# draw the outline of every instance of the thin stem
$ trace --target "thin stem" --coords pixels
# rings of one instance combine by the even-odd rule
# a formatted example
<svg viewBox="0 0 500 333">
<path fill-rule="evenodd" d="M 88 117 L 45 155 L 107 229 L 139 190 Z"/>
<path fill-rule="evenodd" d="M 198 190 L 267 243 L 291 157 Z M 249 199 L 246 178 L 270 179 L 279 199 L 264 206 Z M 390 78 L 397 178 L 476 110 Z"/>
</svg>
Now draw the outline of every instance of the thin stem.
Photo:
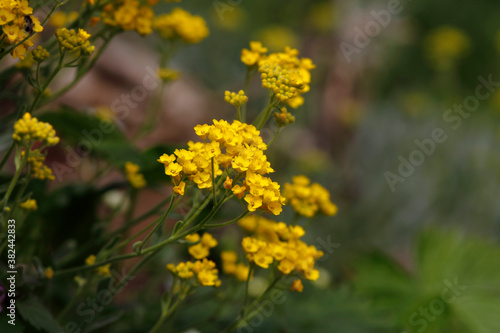
<svg viewBox="0 0 500 333">
<path fill-rule="evenodd" d="M 43 94 L 51 82 L 62 68 L 64 68 L 63 63 L 65 55 L 64 49 L 63 51 L 61 47 L 59 47 L 59 51 L 60 55 L 58 63 L 54 71 L 53 72 L 46 81 L 44 85 L 39 89 L 38 90 L 35 99 L 28 112 L 31 113 L 35 110 Z"/>
<path fill-rule="evenodd" d="M 267 107 L 261 113 L 256 120 L 257 124 L 257 129 L 260 130 L 264 125 L 268 119 L 271 112 L 275 105 L 274 100 L 274 95 L 271 95 L 269 103 Z"/>
<path fill-rule="evenodd" d="M 87 65 L 85 68 L 81 67 L 77 74 L 71 83 L 66 86 L 58 91 L 50 95 L 50 96 L 40 103 L 40 107 L 59 97 L 65 93 L 78 83 L 81 78 L 92 68 L 108 45 L 113 36 L 112 34 L 108 39 L 104 39 L 104 43 L 102 44 L 97 53 Z"/>
<path fill-rule="evenodd" d="M 136 224 L 153 215 L 159 211 L 170 199 L 171 198 L 167 198 L 159 203 L 149 211 L 134 219 L 126 223 L 122 226 L 114 231 L 110 234 L 111 237 L 119 234 L 123 232 Z"/>
<path fill-rule="evenodd" d="M 242 121 L 240 109 L 241 108 L 240 106 L 236 106 L 237 116 L 237 120 L 241 122 Z"/>
<path fill-rule="evenodd" d="M 142 242 L 142 243 L 139 248 L 139 252 L 140 254 L 144 246 L 149 240 L 156 231 L 163 225 L 167 218 L 174 205 L 175 194 L 173 193 L 172 192 L 170 203 L 168 208 L 165 212 L 160 218 L 154 229 L 150 232 Z"/>
<path fill-rule="evenodd" d="M 274 135 L 272 139 L 267 145 L 268 146 L 272 144 L 279 134 L 281 130 L 281 127 L 278 127 L 278 129 Z"/>
<path fill-rule="evenodd" d="M 242 323 L 246 321 L 252 317 L 255 313 L 256 312 L 252 312 L 256 306 L 258 306 L 261 301 L 272 289 L 281 278 L 282 277 L 278 274 L 275 278 L 269 285 L 266 289 L 243 313 L 243 314 L 238 317 L 228 328 L 224 330 L 224 332 L 229 333 L 239 326 Z"/>
<path fill-rule="evenodd" d="M 215 224 L 207 224 L 206 223 L 205 228 L 214 228 L 226 226 L 234 223 L 238 221 L 248 214 L 249 212 L 247 209 L 246 211 L 236 218 L 232 220 L 226 222 Z"/>
<path fill-rule="evenodd" d="M 43 26 L 51 16 L 56 8 L 59 6 L 60 1 L 58 0 L 56 0 L 56 2 L 54 6 L 53 6 L 48 14 L 42 22 L 41 25 Z"/>
<path fill-rule="evenodd" d="M 4 197 L 0 203 L 4 204 L 3 205 L 3 209 L 2 214 L 4 210 L 5 212 L 5 207 L 6 207 L 10 196 L 15 187 L 20 176 L 22 171 L 23 170 L 29 156 L 29 150 L 27 150 L 25 155 L 21 162 L 20 166 L 17 169 L 12 179 L 8 189 Z"/>
<path fill-rule="evenodd" d="M 248 298 L 249 283 L 252 276 L 253 272 L 255 268 L 255 264 L 252 262 L 251 261 L 248 274 L 245 286 L 245 292 L 244 296 L 243 303 L 240 315 L 242 316 L 244 314 L 244 310 L 245 310 Z"/>
</svg>

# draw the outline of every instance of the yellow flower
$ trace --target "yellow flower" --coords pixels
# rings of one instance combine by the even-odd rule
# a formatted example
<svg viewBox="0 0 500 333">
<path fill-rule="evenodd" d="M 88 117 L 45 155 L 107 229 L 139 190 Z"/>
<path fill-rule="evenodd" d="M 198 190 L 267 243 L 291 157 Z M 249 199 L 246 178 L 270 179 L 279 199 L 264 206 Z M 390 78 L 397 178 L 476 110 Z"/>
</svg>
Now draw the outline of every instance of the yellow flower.
<svg viewBox="0 0 500 333">
<path fill-rule="evenodd" d="M 246 255 L 248 260 L 263 268 L 268 268 L 274 261 L 278 262 L 277 268 L 282 273 L 286 275 L 295 272 L 300 273 L 305 279 L 314 280 L 319 277 L 319 272 L 313 268 L 316 260 L 323 256 L 323 252 L 318 250 L 314 246 L 310 246 L 299 240 L 305 233 L 304 229 L 299 226 L 289 226 L 282 222 L 276 222 L 255 215 L 242 218 L 239 222 L 239 225 L 248 232 L 254 235 L 242 239 L 242 247 Z"/>
<path fill-rule="evenodd" d="M 37 203 L 36 200 L 32 199 L 29 199 L 19 204 L 20 207 L 27 210 L 31 210 L 34 211 L 38 209 Z"/>
<path fill-rule="evenodd" d="M 47 123 L 43 122 L 39 122 L 37 118 L 32 118 L 30 113 L 25 113 L 23 117 L 17 121 L 14 125 L 14 130 L 13 139 L 18 142 L 22 141 L 26 143 L 31 142 L 31 140 L 40 141 L 50 146 L 56 145 L 59 141 L 59 139 L 56 135 L 55 131 L 51 125 Z"/>
<path fill-rule="evenodd" d="M 110 264 L 108 264 L 100 266 L 94 269 L 100 275 L 105 276 L 109 276 L 111 275 L 110 270 Z M 96 256 L 95 255 L 91 255 L 86 258 L 85 263 L 87 266 L 91 266 L 95 264 L 96 260 Z"/>
<path fill-rule="evenodd" d="M 217 246 L 218 243 L 216 239 L 210 234 L 206 232 L 202 235 L 201 240 L 201 244 L 206 247 L 208 248 L 212 248 L 216 246 Z"/>
<path fill-rule="evenodd" d="M 287 46 L 296 47 L 298 44 L 298 38 L 296 34 L 292 30 L 287 27 L 278 25 L 273 25 L 265 28 L 259 31 L 258 36 L 261 41 L 272 50 L 281 50 Z"/>
<path fill-rule="evenodd" d="M 190 246 L 188 250 L 191 255 L 196 259 L 203 259 L 209 255 L 209 249 L 217 246 L 217 241 L 213 238 L 211 234 L 207 233 L 204 233 L 201 238 L 197 233 L 195 233 L 185 237 L 186 240 L 190 242 L 196 242 L 200 241 L 199 243 L 194 245 Z"/>
<path fill-rule="evenodd" d="M 180 76 L 180 72 L 176 71 L 172 69 L 166 68 L 161 68 L 157 70 L 157 74 L 160 79 L 166 82 L 178 79 Z"/>
<path fill-rule="evenodd" d="M 118 27 L 126 31 L 130 30 L 134 30 L 143 35 L 147 35 L 152 33 L 152 29 L 154 13 L 150 5 L 141 5 L 140 1 L 132 0 L 125 0 L 121 1 L 116 1 L 109 4 L 104 7 L 101 16 L 104 23 L 111 26 Z"/>
<path fill-rule="evenodd" d="M 59 43 L 63 50 L 80 51 L 81 54 L 85 56 L 92 54 L 96 47 L 90 43 L 89 39 L 91 35 L 82 29 L 78 29 L 78 32 L 74 29 L 61 28 L 56 30 L 56 36 Z"/>
<path fill-rule="evenodd" d="M 243 90 L 241 90 L 237 93 L 228 91 L 225 91 L 225 96 L 224 100 L 228 103 L 238 107 L 247 102 L 248 98 L 245 94 Z"/>
<path fill-rule="evenodd" d="M 52 279 L 52 278 L 54 274 L 54 272 L 52 268 L 50 267 L 48 267 L 46 268 L 44 273 L 46 278 L 48 279 Z"/>
<path fill-rule="evenodd" d="M 264 47 L 263 46 L 261 42 L 255 41 L 251 41 L 250 44 L 250 50 L 248 49 L 243 49 L 241 53 L 241 60 L 244 64 L 248 66 L 252 66 L 258 63 L 258 62 L 265 53 L 267 53 L 268 49 Z"/>
<path fill-rule="evenodd" d="M 215 263 L 206 259 L 200 260 L 193 262 L 188 261 L 180 263 L 176 266 L 172 264 L 167 264 L 167 269 L 182 279 L 187 280 L 192 278 L 196 276 L 196 280 L 200 285 L 205 286 L 211 286 L 218 287 L 221 283 L 218 277 L 218 271 L 215 267 Z"/>
<path fill-rule="evenodd" d="M 94 264 L 95 264 L 96 259 L 95 255 L 89 255 L 91 256 L 87 257 L 85 261 L 86 265 L 90 266 Z"/>
<path fill-rule="evenodd" d="M 126 162 L 125 166 L 125 170 L 127 179 L 132 186 L 133 187 L 137 189 L 139 189 L 147 185 L 143 175 L 138 171 L 140 170 L 139 166 L 131 162 Z"/>
<path fill-rule="evenodd" d="M 425 38 L 424 45 L 424 49 L 427 57 L 435 69 L 444 71 L 449 70 L 456 66 L 459 59 L 464 57 L 470 48 L 470 39 L 464 32 L 457 28 L 450 26 L 442 26 L 435 29 Z"/>
<path fill-rule="evenodd" d="M 302 292 L 303 290 L 303 284 L 301 279 L 295 279 L 292 283 L 291 287 L 290 285 L 290 290 L 293 291 L 298 292 Z"/>
<path fill-rule="evenodd" d="M 204 39 L 209 35 L 209 31 L 203 18 L 196 15 L 192 15 L 188 12 L 180 8 L 176 8 L 170 13 L 157 16 L 154 20 L 154 27 L 164 39 L 180 38 L 187 43 L 197 43 Z"/>
<path fill-rule="evenodd" d="M 228 170 L 229 174 L 234 171 L 241 173 L 235 185 L 228 175 L 224 184 L 226 189 L 231 189 L 235 196 L 240 199 L 247 195 L 246 199 L 250 210 L 260 209 L 277 215 L 281 212 L 284 199 L 280 193 L 280 186 L 264 175 L 274 171 L 267 160 L 264 151 L 267 147 L 260 136 L 260 132 L 253 126 L 236 121 L 231 124 L 223 120 L 219 121 L 214 120 L 212 125 L 197 125 L 194 129 L 195 133 L 205 142 L 188 142 L 189 149 L 177 149 L 173 155 L 164 154 L 157 160 L 164 165 L 166 174 L 173 177 L 174 184 L 186 180 L 193 181 L 199 189 L 211 189 L 213 181 L 217 182 L 216 178 L 222 174 L 224 169 Z"/>
<path fill-rule="evenodd" d="M 37 62 L 41 62 L 50 57 L 50 53 L 40 45 L 38 47 L 32 51 L 33 59 Z"/>
<path fill-rule="evenodd" d="M 209 254 L 209 249 L 201 244 L 202 243 L 198 243 L 198 244 L 191 246 L 188 250 L 191 255 L 192 256 L 196 259 L 201 259 L 207 257 Z"/>
<path fill-rule="evenodd" d="M 2 25 L 3 26 L 12 21 L 16 18 L 16 16 L 13 12 L 12 10 L 5 8 L 0 8 L 0 25 Z"/>
<path fill-rule="evenodd" d="M 110 268 L 110 264 L 107 264 L 96 268 L 97 273 L 102 276 L 111 276 Z"/>
<path fill-rule="evenodd" d="M 288 183 L 285 184 L 283 194 L 286 199 L 291 205 L 294 210 L 301 215 L 308 217 L 312 217 L 319 211 L 326 215 L 332 216 L 337 213 L 337 206 L 330 201 L 330 193 L 322 186 L 316 183 L 310 185 L 310 181 L 307 177 L 300 175 L 292 178 L 292 184 Z"/>
<path fill-rule="evenodd" d="M 177 194 L 182 195 L 184 195 L 186 183 L 182 181 L 177 185 L 178 186 L 173 187 L 173 191 Z"/>
<path fill-rule="evenodd" d="M 198 233 L 192 233 L 194 234 L 190 234 L 186 236 L 185 237 L 185 241 L 186 239 L 189 243 L 190 242 L 194 243 L 199 241 L 200 239 L 200 237 Z"/>
</svg>

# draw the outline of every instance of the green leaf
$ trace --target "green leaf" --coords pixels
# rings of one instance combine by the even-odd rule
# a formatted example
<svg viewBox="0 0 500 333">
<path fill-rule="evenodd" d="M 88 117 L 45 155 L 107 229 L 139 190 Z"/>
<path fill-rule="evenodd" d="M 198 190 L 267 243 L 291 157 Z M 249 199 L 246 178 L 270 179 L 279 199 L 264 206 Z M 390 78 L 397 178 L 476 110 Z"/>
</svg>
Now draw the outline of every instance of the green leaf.
<svg viewBox="0 0 500 333">
<path fill-rule="evenodd" d="M 111 163 L 117 166 L 122 167 L 128 160 L 139 165 L 141 161 L 141 154 L 118 129 L 116 125 L 103 121 L 97 117 L 79 112 L 68 107 L 63 107 L 60 111 L 54 112 L 47 112 L 39 117 L 41 121 L 49 122 L 53 126 L 56 131 L 57 135 L 69 142 L 74 146 L 75 152 L 79 150 L 83 150 L 91 156 L 101 157 L 106 159 Z"/>
<path fill-rule="evenodd" d="M 36 297 L 32 296 L 26 300 L 17 302 L 16 305 L 20 315 L 36 329 L 39 330 L 43 330 L 50 333 L 58 333 L 63 331 L 63 330 L 49 312 L 39 300 Z"/>
</svg>

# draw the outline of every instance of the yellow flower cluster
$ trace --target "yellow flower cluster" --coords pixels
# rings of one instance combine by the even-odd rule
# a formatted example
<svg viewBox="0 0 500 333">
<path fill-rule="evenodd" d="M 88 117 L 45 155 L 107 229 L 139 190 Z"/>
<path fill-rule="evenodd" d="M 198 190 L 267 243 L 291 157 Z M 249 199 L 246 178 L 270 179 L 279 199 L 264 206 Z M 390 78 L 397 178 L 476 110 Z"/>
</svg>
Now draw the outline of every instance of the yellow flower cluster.
<svg viewBox="0 0 500 333">
<path fill-rule="evenodd" d="M 261 75 L 263 87 L 271 90 L 282 103 L 286 101 L 289 106 L 296 108 L 303 104 L 303 99 L 302 94 L 310 90 L 310 85 L 311 77 L 310 70 L 316 67 L 309 58 L 298 58 L 299 51 L 286 46 L 284 52 L 272 53 L 268 55 L 266 54 L 268 50 L 259 42 L 252 41 L 250 44 L 250 49 L 243 49 L 241 55 L 241 61 L 249 67 L 257 66 Z"/>
<path fill-rule="evenodd" d="M 27 210 L 33 210 L 33 211 L 38 209 L 37 203 L 36 200 L 32 199 L 31 199 L 26 200 L 26 201 L 19 204 L 20 207 Z"/>
<path fill-rule="evenodd" d="M 457 61 L 466 54 L 470 47 L 470 41 L 468 36 L 463 33 L 460 29 L 449 26 L 442 26 L 432 31 L 425 39 L 424 44 L 425 52 L 431 63 L 437 70 L 448 70 L 455 66 Z"/>
<path fill-rule="evenodd" d="M 203 18 L 197 15 L 193 15 L 186 11 L 180 8 L 176 8 L 170 13 L 157 16 L 154 20 L 154 27 L 164 39 L 180 38 L 187 43 L 197 43 L 204 39 L 209 35 L 209 31 L 205 21 Z"/>
<path fill-rule="evenodd" d="M 154 12 L 150 6 L 146 5 L 141 5 L 141 2 L 137 0 L 118 0 L 120 1 L 115 1 L 105 6 L 101 15 L 103 22 L 108 25 L 118 27 L 126 31 L 134 30 L 143 35 L 147 35 L 152 33 L 152 28 L 154 16 Z"/>
<path fill-rule="evenodd" d="M 302 94 L 308 92 L 310 88 L 311 77 L 310 70 L 316 67 L 309 58 L 299 58 L 297 49 L 286 47 L 284 52 L 272 53 L 265 57 L 261 56 L 259 63 L 259 70 L 261 73 L 262 83 L 263 87 L 270 89 L 281 101 L 286 101 L 289 106 L 296 108 L 303 104 L 303 99 Z"/>
<path fill-rule="evenodd" d="M 157 74 L 160 79 L 166 82 L 167 81 L 175 80 L 179 78 L 180 77 L 180 73 L 177 71 L 167 68 L 161 68 L 157 70 Z"/>
<path fill-rule="evenodd" d="M 261 58 L 265 58 L 265 55 L 268 51 L 268 49 L 264 47 L 263 46 L 261 42 L 254 41 L 250 41 L 250 49 L 248 49 L 244 48 L 241 53 L 241 60 L 244 64 L 248 66 L 252 66 L 258 63 Z"/>
<path fill-rule="evenodd" d="M 241 90 L 237 93 L 228 91 L 225 91 L 225 95 L 224 100 L 228 103 L 238 107 L 247 102 L 248 98 L 245 94 L 243 90 Z"/>
<path fill-rule="evenodd" d="M 44 165 L 45 159 L 45 155 L 41 154 L 40 150 L 36 149 L 36 150 L 31 151 L 27 161 L 31 168 L 31 177 L 38 179 L 43 180 L 47 179 L 51 181 L 55 179 L 51 169 L 48 166 Z M 21 156 L 24 157 L 26 152 L 24 150 L 21 152 Z"/>
<path fill-rule="evenodd" d="M 214 125 L 198 125 L 194 128 L 196 133 L 204 142 L 188 142 L 189 149 L 176 149 L 172 155 L 164 154 L 157 160 L 165 165 L 165 174 L 171 176 L 175 186 L 183 188 L 180 194 L 184 194 L 185 180 L 193 181 L 200 189 L 207 188 L 212 188 L 212 174 L 214 178 L 222 174 L 221 167 L 226 169 L 228 175 L 224 187 L 231 190 L 239 199 L 243 198 L 248 204 L 248 211 L 254 211 L 259 209 L 279 215 L 285 199 L 280 195 L 280 185 L 264 175 L 275 171 L 271 168 L 264 151 L 268 147 L 262 140 L 260 133 L 254 126 L 235 121 L 231 124 L 224 120 L 213 120 Z M 229 177 L 233 170 L 237 181 L 233 183 L 233 179 Z"/>
<path fill-rule="evenodd" d="M 32 118 L 30 113 L 25 113 L 21 119 L 17 120 L 14 126 L 14 130 L 13 139 L 18 142 L 23 142 L 29 144 L 31 140 L 40 141 L 49 146 L 56 145 L 59 141 L 55 131 L 51 125 L 45 122 L 39 122 L 37 118 Z"/>
<path fill-rule="evenodd" d="M 291 113 L 287 111 L 286 107 L 282 107 L 280 111 L 281 112 L 278 112 L 274 113 L 274 117 L 279 127 L 280 126 L 281 127 L 289 125 L 295 122 L 295 118 Z"/>
<path fill-rule="evenodd" d="M 312 217 L 320 210 L 323 214 L 332 216 L 336 214 L 338 209 L 336 205 L 330 201 L 330 193 L 323 187 L 319 184 L 316 183 L 310 184 L 310 180 L 306 176 L 300 175 L 292 178 L 292 184 L 288 183 L 285 184 L 283 194 L 286 199 L 291 205 L 295 211 L 301 215 L 308 217 Z"/>
<path fill-rule="evenodd" d="M 36 32 L 41 32 L 43 29 L 38 18 L 32 15 L 34 9 L 30 7 L 27 0 L 0 0 L 0 25 L 4 34 L 4 38 L 1 39 L 7 44 L 15 45 L 20 43 L 27 37 Z M 33 42 L 28 39 L 14 49 L 13 49 L 11 53 L 14 59 L 19 58 L 24 60 L 24 55 L 29 47 L 33 46 Z"/>
<path fill-rule="evenodd" d="M 40 45 L 39 44 L 32 52 L 33 60 L 37 62 L 41 62 L 49 58 L 50 57 L 50 53 Z"/>
<path fill-rule="evenodd" d="M 110 268 L 110 264 L 105 264 L 107 265 L 100 266 L 95 269 L 98 274 L 102 276 L 111 276 Z M 87 257 L 85 261 L 86 265 L 90 266 L 95 264 L 96 259 L 95 255 L 89 255 L 91 256 Z"/>
<path fill-rule="evenodd" d="M 255 215 L 246 217 L 239 221 L 239 225 L 247 231 L 253 233 L 253 236 L 243 238 L 242 245 L 248 260 L 263 268 L 268 268 L 274 261 L 278 262 L 277 267 L 280 272 L 287 275 L 294 271 L 301 274 L 308 280 L 316 280 L 319 276 L 319 271 L 314 268 L 315 261 L 319 258 L 323 256 L 323 252 L 318 250 L 313 246 L 309 246 L 299 239 L 306 233 L 301 226 L 289 226 L 282 222 L 275 222 Z"/>
<path fill-rule="evenodd" d="M 139 166 L 131 162 L 126 162 L 125 166 L 125 170 L 126 176 L 128 181 L 134 188 L 139 189 L 147 185 L 143 175 L 138 171 L 140 170 Z"/>
<path fill-rule="evenodd" d="M 230 275 L 234 275 L 238 281 L 246 281 L 250 272 L 249 266 L 242 263 L 237 263 L 238 259 L 238 255 L 233 251 L 222 251 L 221 255 L 222 265 L 222 269 L 224 273 Z"/>
<path fill-rule="evenodd" d="M 197 243 L 197 244 L 190 246 L 188 250 L 191 255 L 196 259 L 201 259 L 206 258 L 209 254 L 209 250 L 214 247 L 218 244 L 217 240 L 209 233 L 206 232 L 200 237 L 198 233 L 194 233 L 187 236 L 185 238 L 188 242 Z"/>
<path fill-rule="evenodd" d="M 56 30 L 56 37 L 62 48 L 64 51 L 64 49 L 72 51 L 80 50 L 82 54 L 87 56 L 91 54 L 95 50 L 95 46 L 90 43 L 89 39 L 91 35 L 83 29 L 78 29 L 78 33 L 73 29 L 61 28 Z"/>
<path fill-rule="evenodd" d="M 180 263 L 176 266 L 173 264 L 168 264 L 167 269 L 180 278 L 184 280 L 188 280 L 196 276 L 196 280 L 200 285 L 205 286 L 210 286 L 219 287 L 221 283 L 218 277 L 218 271 L 214 262 L 206 259 L 200 260 L 193 262 L 189 261 Z"/>
<path fill-rule="evenodd" d="M 290 70 L 283 68 L 278 64 L 271 64 L 264 62 L 259 68 L 259 72 L 261 73 L 262 87 L 270 90 L 281 102 L 285 102 L 297 96 L 298 91 L 304 88 L 304 84 L 297 71 Z"/>
</svg>

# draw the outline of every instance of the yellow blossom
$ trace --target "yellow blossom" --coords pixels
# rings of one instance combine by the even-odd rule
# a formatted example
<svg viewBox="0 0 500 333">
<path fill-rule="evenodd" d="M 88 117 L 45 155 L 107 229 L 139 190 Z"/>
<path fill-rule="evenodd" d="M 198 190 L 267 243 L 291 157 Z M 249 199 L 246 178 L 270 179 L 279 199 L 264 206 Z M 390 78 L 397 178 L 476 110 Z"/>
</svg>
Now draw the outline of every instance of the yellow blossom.
<svg viewBox="0 0 500 333">
<path fill-rule="evenodd" d="M 38 209 L 37 203 L 36 200 L 32 199 L 29 199 L 19 204 L 20 207 L 27 210 L 32 210 L 34 211 Z"/>
<path fill-rule="evenodd" d="M 203 18 L 196 15 L 192 15 L 188 12 L 180 8 L 176 8 L 170 13 L 157 16 L 154 20 L 154 27 L 164 39 L 180 38 L 187 43 L 197 43 L 204 39 L 209 35 L 209 31 Z"/>
<path fill-rule="evenodd" d="M 143 175 L 138 171 L 140 170 L 139 166 L 131 162 L 126 162 L 125 167 L 125 171 L 127 179 L 132 186 L 133 187 L 137 189 L 139 189 L 147 185 Z"/>
<path fill-rule="evenodd" d="M 291 287 L 290 285 L 290 290 L 293 291 L 298 292 L 302 292 L 303 290 L 303 284 L 301 279 L 295 279 L 292 283 Z"/>
<path fill-rule="evenodd" d="M 306 177 L 302 175 L 293 177 L 293 182 L 285 184 L 283 194 L 286 199 L 297 213 L 307 217 L 312 217 L 319 211 L 326 215 L 332 216 L 337 213 L 337 206 L 330 201 L 330 193 L 323 187 L 316 183 L 310 184 L 310 180 Z"/>
<path fill-rule="evenodd" d="M 52 279 L 52 278 L 54 274 L 54 272 L 52 268 L 50 267 L 48 267 L 46 268 L 44 273 L 46 278 L 48 279 Z"/>
</svg>

